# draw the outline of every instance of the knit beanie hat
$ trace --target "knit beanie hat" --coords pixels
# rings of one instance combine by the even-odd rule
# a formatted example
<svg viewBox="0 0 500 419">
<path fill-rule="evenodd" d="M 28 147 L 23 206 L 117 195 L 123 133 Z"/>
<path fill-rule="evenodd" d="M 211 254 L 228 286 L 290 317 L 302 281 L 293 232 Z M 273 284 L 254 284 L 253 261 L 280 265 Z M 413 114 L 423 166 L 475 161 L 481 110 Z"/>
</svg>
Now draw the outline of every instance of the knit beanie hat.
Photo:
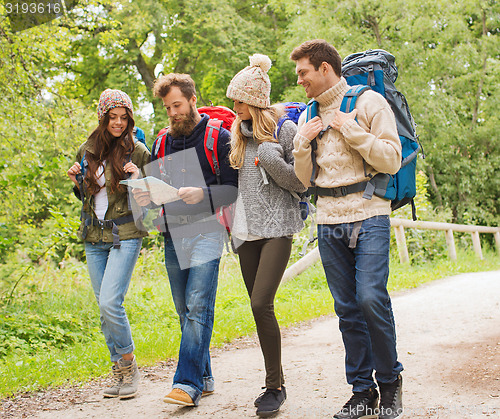
<svg viewBox="0 0 500 419">
<path fill-rule="evenodd" d="M 270 106 L 270 97 L 271 83 L 267 73 L 271 67 L 272 63 L 268 56 L 260 54 L 255 54 L 250 57 L 250 66 L 246 67 L 234 76 L 227 89 L 226 96 L 230 99 L 240 101 L 252 106 L 260 108 L 266 108 Z"/>
<path fill-rule="evenodd" d="M 133 107 L 132 102 L 129 96 L 124 92 L 120 90 L 107 89 L 101 93 L 100 97 L 97 112 L 99 122 L 108 111 L 114 108 L 121 107 L 128 108 L 133 114 Z"/>
</svg>

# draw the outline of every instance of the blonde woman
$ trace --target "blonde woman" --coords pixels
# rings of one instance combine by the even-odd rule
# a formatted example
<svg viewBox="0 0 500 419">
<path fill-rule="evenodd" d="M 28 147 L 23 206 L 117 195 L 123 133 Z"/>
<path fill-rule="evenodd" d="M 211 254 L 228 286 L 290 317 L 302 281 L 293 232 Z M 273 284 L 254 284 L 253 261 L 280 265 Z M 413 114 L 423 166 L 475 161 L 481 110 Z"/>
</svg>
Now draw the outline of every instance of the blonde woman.
<svg viewBox="0 0 500 419">
<path fill-rule="evenodd" d="M 281 339 L 279 326 L 274 311 L 274 298 L 290 256 L 293 234 L 298 232 L 304 227 L 300 214 L 297 192 L 303 192 L 305 188 L 295 175 L 293 164 L 293 139 L 297 130 L 296 125 L 285 118 L 283 106 L 270 106 L 270 94 L 271 84 L 267 73 L 272 64 L 268 56 L 256 54 L 250 57 L 250 65 L 239 72 L 232 80 L 227 90 L 227 97 L 233 100 L 237 117 L 232 127 L 230 162 L 233 168 L 239 169 L 238 180 L 238 196 L 232 233 L 237 246 L 243 278 L 249 295 L 266 368 L 265 391 L 255 401 L 258 416 L 267 417 L 278 412 L 286 397 L 281 361 Z"/>
</svg>

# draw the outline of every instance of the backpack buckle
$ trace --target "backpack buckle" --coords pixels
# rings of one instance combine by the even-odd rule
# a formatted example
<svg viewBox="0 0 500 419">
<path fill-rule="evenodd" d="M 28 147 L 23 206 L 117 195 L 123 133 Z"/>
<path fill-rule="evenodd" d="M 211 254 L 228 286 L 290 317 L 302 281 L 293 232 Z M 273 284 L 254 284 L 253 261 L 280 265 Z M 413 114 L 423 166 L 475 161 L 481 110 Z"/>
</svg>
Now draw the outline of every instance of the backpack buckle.
<svg viewBox="0 0 500 419">
<path fill-rule="evenodd" d="M 343 197 L 347 195 L 347 187 L 345 186 L 342 186 L 334 188 L 331 189 L 332 193 L 331 192 L 332 197 L 338 198 L 339 197 Z"/>
<path fill-rule="evenodd" d="M 190 216 L 188 215 L 181 215 L 177 216 L 176 222 L 179 224 L 188 224 L 190 221 Z"/>
</svg>

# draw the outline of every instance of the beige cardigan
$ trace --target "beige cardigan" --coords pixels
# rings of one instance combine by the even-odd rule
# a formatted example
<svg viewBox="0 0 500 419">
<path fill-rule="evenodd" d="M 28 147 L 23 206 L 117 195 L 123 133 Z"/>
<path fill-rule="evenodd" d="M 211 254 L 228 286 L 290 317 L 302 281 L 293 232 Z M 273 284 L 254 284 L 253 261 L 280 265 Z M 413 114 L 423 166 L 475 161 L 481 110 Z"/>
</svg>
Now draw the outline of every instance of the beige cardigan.
<svg viewBox="0 0 500 419">
<path fill-rule="evenodd" d="M 394 115 L 388 103 L 383 96 L 373 91 L 366 91 L 357 100 L 356 105 L 358 122 L 350 119 L 343 124 L 340 131 L 329 129 L 321 139 L 317 139 L 318 147 L 316 153 L 318 170 L 315 182 L 317 186 L 327 188 L 350 185 L 367 180 L 363 166 L 363 159 L 366 163 L 366 172 L 373 174 L 378 172 L 394 174 L 399 170 L 401 162 L 401 147 Z M 317 224 L 335 224 L 356 222 L 378 215 L 390 215 L 390 201 L 374 196 L 370 200 L 362 198 L 363 193 L 359 192 L 342 197 L 333 197 L 319 196 L 317 203 Z M 339 109 L 343 98 L 349 87 L 343 76 L 338 83 L 314 99 L 319 102 L 319 115 L 325 127 L 333 121 L 336 109 Z M 309 186 L 312 172 L 311 151 L 310 140 L 297 133 L 294 139 L 295 172 L 304 185 Z M 299 122 L 299 131 L 305 121 L 301 118 Z"/>
</svg>

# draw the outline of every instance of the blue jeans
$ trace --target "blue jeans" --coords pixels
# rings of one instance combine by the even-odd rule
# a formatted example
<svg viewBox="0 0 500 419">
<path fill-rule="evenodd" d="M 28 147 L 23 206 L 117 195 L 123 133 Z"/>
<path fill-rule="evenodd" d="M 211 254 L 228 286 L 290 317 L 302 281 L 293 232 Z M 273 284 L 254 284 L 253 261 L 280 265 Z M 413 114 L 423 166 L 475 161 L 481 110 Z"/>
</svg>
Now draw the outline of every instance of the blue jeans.
<svg viewBox="0 0 500 419">
<path fill-rule="evenodd" d="M 403 369 L 397 358 L 395 325 L 390 297 L 387 290 L 389 267 L 390 222 L 388 216 L 375 216 L 363 221 L 359 233 L 355 249 L 348 248 L 353 223 L 330 225 L 318 225 L 318 245 L 329 288 L 334 299 L 334 307 L 339 320 L 339 326 L 346 351 L 345 362 L 347 380 L 355 392 L 363 391 L 375 386 L 373 375 L 375 369 L 375 379 L 380 383 L 392 383 Z"/>
<path fill-rule="evenodd" d="M 186 269 L 181 269 L 172 239 L 165 239 L 165 261 L 175 308 L 179 316 L 182 335 L 179 350 L 179 359 L 173 382 L 173 388 L 179 388 L 189 394 L 195 404 L 198 405 L 203 390 L 208 391 L 213 391 L 214 387 L 209 351 L 214 319 L 214 310 L 217 286 L 220 257 L 224 243 L 222 233 L 216 232 L 211 232 L 198 235 L 194 237 L 175 239 L 178 250 L 183 252 L 183 256 L 190 259 L 190 267 Z"/>
<path fill-rule="evenodd" d="M 127 240 L 122 240 L 120 249 L 113 248 L 113 243 L 100 242 L 96 243 L 85 242 L 85 250 L 88 269 L 94 293 L 100 310 L 101 328 L 113 362 L 117 361 L 125 354 L 133 353 L 134 345 L 128 320 L 123 304 L 130 282 L 131 278 L 142 244 L 142 238 Z"/>
</svg>

